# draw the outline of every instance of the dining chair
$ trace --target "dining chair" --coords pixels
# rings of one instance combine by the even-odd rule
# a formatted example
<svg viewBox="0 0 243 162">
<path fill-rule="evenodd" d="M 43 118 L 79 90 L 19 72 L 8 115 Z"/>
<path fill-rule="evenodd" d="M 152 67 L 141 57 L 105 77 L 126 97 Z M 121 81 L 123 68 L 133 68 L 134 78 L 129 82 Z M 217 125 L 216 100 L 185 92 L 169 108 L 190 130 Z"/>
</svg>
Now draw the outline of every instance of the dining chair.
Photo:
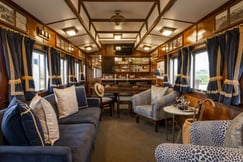
<svg viewBox="0 0 243 162">
<path fill-rule="evenodd" d="M 100 98 L 100 105 L 101 111 L 102 111 L 107 108 L 109 109 L 110 115 L 111 117 L 112 115 L 112 111 L 114 108 L 114 102 L 113 98 L 104 96 L 105 92 L 104 86 L 100 83 L 96 82 L 94 85 L 94 91 L 96 95 Z M 101 115 L 100 120 L 102 117 L 102 112 Z"/>
</svg>

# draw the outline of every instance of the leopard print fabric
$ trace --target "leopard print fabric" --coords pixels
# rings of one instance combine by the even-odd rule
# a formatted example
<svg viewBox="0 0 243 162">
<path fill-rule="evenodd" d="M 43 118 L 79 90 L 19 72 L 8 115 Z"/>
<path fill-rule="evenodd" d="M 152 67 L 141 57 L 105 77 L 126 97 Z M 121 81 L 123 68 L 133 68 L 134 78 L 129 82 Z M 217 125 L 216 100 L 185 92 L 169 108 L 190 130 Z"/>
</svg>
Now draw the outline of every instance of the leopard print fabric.
<svg viewBox="0 0 243 162">
<path fill-rule="evenodd" d="M 156 148 L 155 153 L 155 155 L 157 162 L 243 162 L 243 149 L 239 148 L 231 148 L 221 147 L 207 146 L 203 146 L 187 144 L 173 144 L 163 143 L 165 144 L 161 144 Z"/>
<path fill-rule="evenodd" d="M 198 145 L 209 146 L 223 146 L 224 144 L 224 142 L 226 131 L 228 127 L 231 122 L 230 120 L 227 120 L 223 121 L 205 121 L 195 122 L 192 124 L 191 131 L 191 138 L 192 144 Z"/>
</svg>

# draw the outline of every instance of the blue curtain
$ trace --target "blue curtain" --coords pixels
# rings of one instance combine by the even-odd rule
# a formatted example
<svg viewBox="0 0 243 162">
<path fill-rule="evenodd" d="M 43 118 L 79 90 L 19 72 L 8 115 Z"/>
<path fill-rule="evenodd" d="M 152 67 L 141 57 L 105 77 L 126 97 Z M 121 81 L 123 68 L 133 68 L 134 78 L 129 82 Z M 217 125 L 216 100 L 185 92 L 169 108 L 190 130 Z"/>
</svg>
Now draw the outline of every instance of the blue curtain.
<svg viewBox="0 0 243 162">
<path fill-rule="evenodd" d="M 212 100 L 217 101 L 219 100 L 220 91 L 222 90 L 222 76 L 224 64 L 224 60 L 225 50 L 226 45 L 225 34 L 224 34 L 208 39 L 207 42 L 207 46 L 209 65 L 209 73 L 210 77 L 208 85 L 206 94 L 207 98 L 211 98 Z"/>
<path fill-rule="evenodd" d="M 181 92 L 181 85 L 180 87 L 181 83 L 182 69 L 182 51 L 180 48 L 178 51 L 178 63 L 177 72 L 177 76 L 175 81 L 174 90 L 179 91 L 177 92 Z"/>
<path fill-rule="evenodd" d="M 23 62 L 22 75 L 21 80 L 22 78 L 22 83 L 24 90 L 24 92 L 26 100 L 31 100 L 34 96 L 36 94 L 35 92 L 35 88 L 34 81 L 32 75 L 32 55 L 35 41 L 29 38 L 25 37 L 24 38 L 22 42 L 22 58 Z"/>
<path fill-rule="evenodd" d="M 174 90 L 175 90 L 181 93 L 186 93 L 190 91 L 190 87 L 189 80 L 190 75 L 191 57 L 192 47 L 187 47 L 180 49 L 178 52 L 178 72 L 177 77 L 175 83 Z"/>
<path fill-rule="evenodd" d="M 60 88 L 62 84 L 61 83 L 61 78 L 60 73 L 61 75 L 60 64 L 60 51 L 57 50 L 51 47 L 46 47 L 48 58 L 47 56 L 48 66 L 49 77 L 48 84 L 48 88 L 49 92 L 53 92 L 53 88 Z"/>
<path fill-rule="evenodd" d="M 169 55 L 165 55 L 164 58 L 164 68 L 163 83 L 164 88 L 165 87 L 169 87 L 170 86 L 168 78 L 168 69 L 169 65 L 168 67 L 169 63 Z"/>
<path fill-rule="evenodd" d="M 227 60 L 226 65 L 226 69 L 227 75 L 223 85 L 222 91 L 220 93 L 219 101 L 226 105 L 239 105 L 240 103 L 240 93 L 241 95 L 239 81 L 243 71 L 242 55 L 243 49 L 243 28 L 241 27 L 242 28 L 237 28 L 230 30 L 225 33 L 226 35 L 226 48 L 225 59 Z"/>
<path fill-rule="evenodd" d="M 8 80 L 9 102 L 13 97 L 15 97 L 20 100 L 25 101 L 26 101 L 22 84 L 21 79 L 22 59 L 21 60 L 22 52 L 22 40 L 23 36 L 17 33 L 16 33 L 9 31 L 0 28 L 0 37 L 1 45 L 5 61 L 6 68 L 7 72 Z"/>
<path fill-rule="evenodd" d="M 75 74 L 75 60 L 73 56 L 69 55 L 67 55 L 68 72 L 68 84 L 69 86 L 76 85 L 77 82 Z"/>
</svg>

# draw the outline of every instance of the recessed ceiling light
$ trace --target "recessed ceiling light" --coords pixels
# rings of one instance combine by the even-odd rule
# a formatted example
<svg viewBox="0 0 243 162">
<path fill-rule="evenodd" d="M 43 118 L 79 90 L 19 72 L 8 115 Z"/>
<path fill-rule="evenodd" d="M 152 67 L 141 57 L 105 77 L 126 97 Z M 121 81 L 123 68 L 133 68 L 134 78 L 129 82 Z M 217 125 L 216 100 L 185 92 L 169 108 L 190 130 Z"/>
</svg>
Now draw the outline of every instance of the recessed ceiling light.
<svg viewBox="0 0 243 162">
<path fill-rule="evenodd" d="M 149 51 L 151 48 L 152 47 L 148 45 L 144 45 L 143 48 L 145 51 Z"/>
<path fill-rule="evenodd" d="M 117 40 L 121 40 L 122 36 L 122 34 L 114 34 L 114 39 Z"/>
<path fill-rule="evenodd" d="M 163 27 L 160 31 L 161 32 L 163 36 L 168 36 L 172 34 L 176 29 L 176 28 L 167 27 Z"/>
<path fill-rule="evenodd" d="M 74 27 L 67 27 L 69 28 L 64 28 L 63 31 L 67 33 L 69 36 L 73 36 L 77 34 L 78 30 Z"/>
<path fill-rule="evenodd" d="M 91 45 L 87 45 L 86 47 L 85 45 L 85 50 L 89 51 L 92 50 L 92 46 Z"/>
</svg>

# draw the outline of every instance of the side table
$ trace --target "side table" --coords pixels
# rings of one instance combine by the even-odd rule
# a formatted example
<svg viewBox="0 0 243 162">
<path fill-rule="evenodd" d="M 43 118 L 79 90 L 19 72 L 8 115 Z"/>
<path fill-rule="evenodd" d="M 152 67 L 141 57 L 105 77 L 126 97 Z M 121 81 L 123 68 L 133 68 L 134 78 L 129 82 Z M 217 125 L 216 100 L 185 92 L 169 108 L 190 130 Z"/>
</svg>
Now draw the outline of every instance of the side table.
<svg viewBox="0 0 243 162">
<path fill-rule="evenodd" d="M 175 115 L 180 115 L 189 116 L 194 115 L 195 108 L 193 107 L 189 107 L 189 109 L 184 111 L 179 109 L 179 108 L 174 105 L 169 105 L 171 106 L 167 106 L 162 109 L 167 113 L 172 114 L 172 126 L 173 144 L 174 142 L 174 137 L 175 121 Z M 167 117 L 166 120 L 166 139 L 168 139 L 167 134 Z"/>
</svg>

